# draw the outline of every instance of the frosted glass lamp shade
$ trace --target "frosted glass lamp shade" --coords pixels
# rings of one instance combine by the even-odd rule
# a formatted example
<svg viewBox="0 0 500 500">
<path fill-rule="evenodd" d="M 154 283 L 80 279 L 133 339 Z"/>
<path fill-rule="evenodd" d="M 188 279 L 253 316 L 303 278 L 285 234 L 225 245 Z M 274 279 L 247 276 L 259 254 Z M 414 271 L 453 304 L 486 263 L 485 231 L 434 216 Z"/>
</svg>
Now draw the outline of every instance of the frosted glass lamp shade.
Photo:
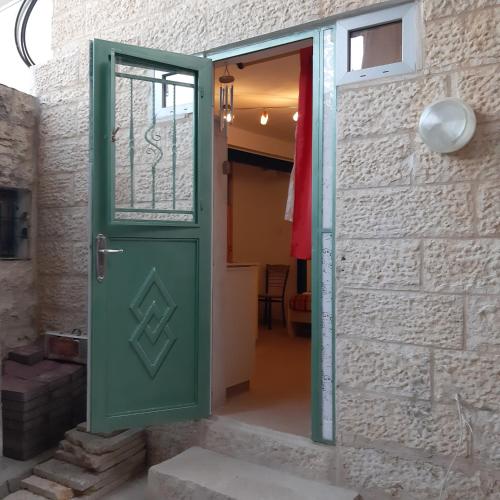
<svg viewBox="0 0 500 500">
<path fill-rule="evenodd" d="M 474 112 L 470 106 L 457 98 L 446 98 L 435 102 L 424 109 L 420 117 L 419 126 L 419 135 L 431 151 L 442 153 L 450 153 L 458 150 L 465 146 L 473 137 L 476 127 L 476 118 Z"/>
</svg>

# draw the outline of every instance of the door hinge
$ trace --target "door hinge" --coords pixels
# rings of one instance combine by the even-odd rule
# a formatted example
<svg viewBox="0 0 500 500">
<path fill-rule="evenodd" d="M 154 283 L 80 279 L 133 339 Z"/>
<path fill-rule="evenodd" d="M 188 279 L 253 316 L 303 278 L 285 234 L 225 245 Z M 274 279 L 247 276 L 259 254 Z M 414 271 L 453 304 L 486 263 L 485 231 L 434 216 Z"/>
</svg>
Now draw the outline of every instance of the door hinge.
<svg viewBox="0 0 500 500">
<path fill-rule="evenodd" d="M 204 98 L 205 93 L 204 88 L 205 87 L 200 86 L 199 88 L 200 98 Z"/>
</svg>

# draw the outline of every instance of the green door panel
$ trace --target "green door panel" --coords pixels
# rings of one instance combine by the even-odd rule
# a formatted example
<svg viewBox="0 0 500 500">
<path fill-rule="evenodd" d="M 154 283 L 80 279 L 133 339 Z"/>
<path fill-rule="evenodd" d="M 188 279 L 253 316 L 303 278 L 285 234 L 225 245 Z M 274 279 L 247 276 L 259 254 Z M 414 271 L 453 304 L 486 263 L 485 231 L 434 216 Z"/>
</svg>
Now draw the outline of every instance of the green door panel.
<svg viewBox="0 0 500 500">
<path fill-rule="evenodd" d="M 210 60 L 96 40 L 92 44 L 92 124 L 91 128 L 92 164 L 91 226 L 92 267 L 90 277 L 90 391 L 88 415 L 89 429 L 95 432 L 208 416 L 210 385 L 210 336 L 211 278 L 210 274 L 211 147 L 212 64 Z M 98 247 L 95 241 L 99 234 L 106 238 L 104 247 Z M 98 254 L 99 248 L 121 251 L 114 253 Z"/>
</svg>

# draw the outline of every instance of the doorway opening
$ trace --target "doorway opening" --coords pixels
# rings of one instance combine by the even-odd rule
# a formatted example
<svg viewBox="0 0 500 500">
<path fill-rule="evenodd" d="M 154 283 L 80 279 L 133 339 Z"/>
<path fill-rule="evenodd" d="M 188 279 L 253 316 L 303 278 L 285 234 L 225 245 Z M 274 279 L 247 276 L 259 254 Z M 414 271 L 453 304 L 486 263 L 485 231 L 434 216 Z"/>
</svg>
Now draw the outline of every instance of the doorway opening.
<svg viewBox="0 0 500 500">
<path fill-rule="evenodd" d="M 305 120 L 299 125 L 303 109 L 313 102 L 301 99 L 308 90 L 303 87 L 304 57 L 312 56 L 312 38 L 301 41 L 220 61 L 216 64 L 214 102 L 216 116 L 215 123 L 214 203 L 214 361 L 212 410 L 215 414 L 228 416 L 244 422 L 298 435 L 311 436 L 311 259 L 301 249 L 301 228 L 296 226 L 297 191 L 311 188 L 300 183 L 296 173 L 304 136 L 312 135 L 311 124 Z M 229 74 L 234 77 L 232 102 L 220 102 L 219 77 Z M 309 149 L 309 169 L 312 162 Z"/>
</svg>

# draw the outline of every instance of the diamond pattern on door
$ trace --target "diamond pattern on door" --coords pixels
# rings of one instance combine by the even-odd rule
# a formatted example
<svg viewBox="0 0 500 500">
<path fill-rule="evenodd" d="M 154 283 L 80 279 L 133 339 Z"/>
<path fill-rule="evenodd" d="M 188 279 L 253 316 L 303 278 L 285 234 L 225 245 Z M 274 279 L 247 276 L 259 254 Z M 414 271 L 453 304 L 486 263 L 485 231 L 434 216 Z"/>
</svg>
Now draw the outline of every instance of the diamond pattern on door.
<svg viewBox="0 0 500 500">
<path fill-rule="evenodd" d="M 172 332 L 168 324 L 172 317 L 177 307 L 154 266 L 130 305 L 130 309 L 139 323 L 129 340 L 132 347 L 151 377 L 154 378 L 162 365 L 177 339 L 176 335 Z"/>
</svg>

